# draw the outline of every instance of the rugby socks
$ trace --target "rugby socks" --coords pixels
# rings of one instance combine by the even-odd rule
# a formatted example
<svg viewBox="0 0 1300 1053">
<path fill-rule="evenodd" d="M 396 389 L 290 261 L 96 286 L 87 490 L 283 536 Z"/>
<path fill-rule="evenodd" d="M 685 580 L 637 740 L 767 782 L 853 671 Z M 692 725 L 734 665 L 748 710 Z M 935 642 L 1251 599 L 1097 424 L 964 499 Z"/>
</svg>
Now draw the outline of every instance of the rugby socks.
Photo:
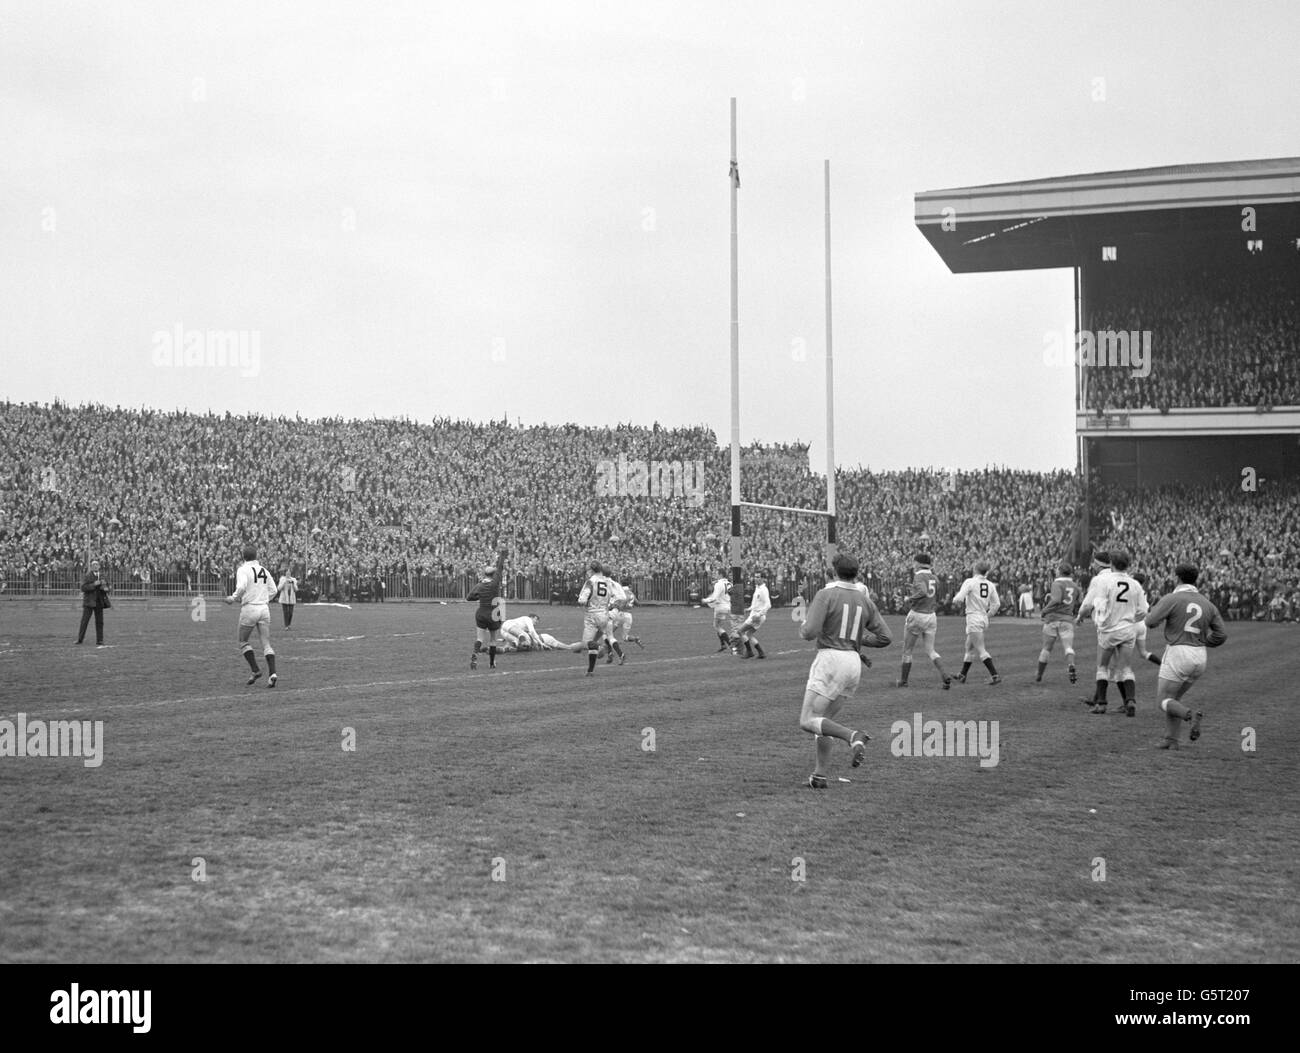
<svg viewBox="0 0 1300 1053">
<path fill-rule="evenodd" d="M 1047 667 L 1047 661 L 1040 656 L 1038 663 L 1036 681 L 1041 681 L 1044 673 Z"/>
<path fill-rule="evenodd" d="M 596 663 L 598 655 L 598 651 L 593 648 L 588 648 L 587 654 L 588 662 L 588 666 L 587 671 L 589 675 L 593 673 Z"/>
<path fill-rule="evenodd" d="M 762 659 L 765 658 L 765 653 L 756 639 L 753 639 L 753 646 L 758 658 Z"/>
<path fill-rule="evenodd" d="M 251 649 L 243 652 L 243 655 L 247 662 L 252 672 L 257 673 L 259 670 L 253 651 Z"/>
<path fill-rule="evenodd" d="M 276 656 L 274 652 L 267 652 L 264 656 L 268 666 L 269 671 L 271 675 L 276 675 Z"/>
<path fill-rule="evenodd" d="M 912 663 L 910 656 L 904 656 L 901 663 L 900 680 L 900 686 L 905 686 L 908 681 Z"/>
<path fill-rule="evenodd" d="M 717 633 L 721 645 L 720 650 L 724 650 L 731 646 L 731 641 L 727 634 L 722 632 Z"/>
<path fill-rule="evenodd" d="M 488 650 L 489 662 L 489 668 L 495 669 L 496 665 L 496 657 L 498 653 L 498 649 L 494 646 L 489 646 Z"/>
<path fill-rule="evenodd" d="M 972 663 L 969 661 L 964 661 L 961 670 L 960 677 L 965 678 L 970 668 Z"/>
<path fill-rule="evenodd" d="M 997 672 L 991 657 L 988 657 L 981 660 L 992 676 L 998 676 Z"/>
<path fill-rule="evenodd" d="M 1125 703 L 1132 703 L 1135 699 L 1135 680 L 1124 680 L 1119 683 L 1118 687 L 1122 698 Z"/>
</svg>

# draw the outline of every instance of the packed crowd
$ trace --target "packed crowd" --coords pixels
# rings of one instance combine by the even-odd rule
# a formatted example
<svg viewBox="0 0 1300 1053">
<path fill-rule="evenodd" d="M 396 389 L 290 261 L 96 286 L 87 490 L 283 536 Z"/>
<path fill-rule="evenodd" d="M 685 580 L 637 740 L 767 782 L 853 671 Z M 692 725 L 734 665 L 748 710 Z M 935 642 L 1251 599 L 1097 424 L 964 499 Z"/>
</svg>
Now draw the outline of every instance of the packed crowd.
<svg viewBox="0 0 1300 1053">
<path fill-rule="evenodd" d="M 1093 495 L 1094 525 L 1105 549 L 1124 548 L 1134 556 L 1132 570 L 1148 573 L 1148 592 L 1159 596 L 1174 589 L 1173 566 L 1188 557 L 1202 568 L 1202 587 L 1227 618 L 1294 622 L 1300 612 L 1300 485 L 1278 483 L 1254 493 L 1203 485 L 1138 489 L 1096 488 Z"/>
<path fill-rule="evenodd" d="M 588 558 L 599 557 L 627 578 L 663 575 L 706 581 L 729 566 L 729 454 L 709 428 L 526 426 L 449 420 L 309 420 L 0 403 L 0 568 L 7 577 L 80 569 L 91 556 L 120 571 L 162 579 L 229 573 L 245 540 L 255 542 L 269 566 L 293 569 L 301 578 L 345 576 L 353 581 L 463 575 L 505 546 L 515 575 L 574 577 Z M 927 550 L 949 596 L 979 559 L 989 559 L 1009 614 L 1023 586 L 1040 602 L 1055 562 L 1071 553 L 1085 498 L 1073 472 L 905 470 L 879 473 L 860 468 L 837 470 L 838 541 L 860 557 L 864 576 L 889 611 L 901 609 L 915 551 Z M 1132 548 L 1140 565 L 1167 576 L 1177 558 L 1198 558 L 1214 578 L 1251 596 L 1240 605 L 1258 611 L 1258 592 L 1296 583 L 1274 571 L 1298 565 L 1297 493 L 1237 495 L 1224 511 L 1222 494 L 1196 491 L 1154 491 L 1142 494 L 1102 493 L 1093 499 L 1095 537 L 1097 507 L 1116 511 L 1111 541 Z M 765 571 L 785 597 L 820 584 L 826 535 L 825 517 L 784 511 L 744 510 L 744 564 Z M 810 471 L 806 446 L 753 445 L 742 453 L 744 497 L 751 502 L 824 510 L 825 477 Z M 702 483 L 693 495 L 688 481 L 682 495 L 599 495 L 600 472 L 621 457 L 627 462 L 703 464 Z"/>
<path fill-rule="evenodd" d="M 710 575 L 727 563 L 729 524 L 729 454 L 709 428 L 522 426 L 449 420 L 306 420 L 6 403 L 0 406 L 0 564 L 9 572 L 78 567 L 92 553 L 107 565 L 160 575 L 229 569 L 243 540 L 254 539 L 270 563 L 327 572 L 458 574 L 477 566 L 499 547 L 508 547 L 517 574 L 570 571 L 596 553 L 627 575 Z M 1005 573 L 1026 573 L 1048 552 L 1059 553 L 1079 510 L 1075 476 L 991 470 L 953 475 L 933 471 L 873 472 L 859 468 L 837 472 L 840 542 L 863 554 L 864 569 L 882 578 L 904 573 L 916 547 L 932 548 L 937 564 L 966 568 L 985 554 Z M 789 584 L 821 572 L 826 520 L 819 516 L 746 509 L 744 561 Z M 757 502 L 813 509 L 825 508 L 825 479 L 809 470 L 806 446 L 754 445 L 743 453 L 745 498 Z M 620 457 L 704 465 L 702 494 L 597 497 L 597 466 Z"/>
<path fill-rule="evenodd" d="M 1265 411 L 1277 406 L 1300 406 L 1300 276 L 1293 267 L 1280 270 L 1247 267 L 1196 272 L 1164 272 L 1157 278 L 1109 283 L 1095 293 L 1089 326 L 1092 331 L 1151 332 L 1150 375 L 1132 376 L 1133 370 L 1100 363 L 1085 370 L 1085 407 L 1096 411 L 1152 408 L 1246 406 Z"/>
</svg>

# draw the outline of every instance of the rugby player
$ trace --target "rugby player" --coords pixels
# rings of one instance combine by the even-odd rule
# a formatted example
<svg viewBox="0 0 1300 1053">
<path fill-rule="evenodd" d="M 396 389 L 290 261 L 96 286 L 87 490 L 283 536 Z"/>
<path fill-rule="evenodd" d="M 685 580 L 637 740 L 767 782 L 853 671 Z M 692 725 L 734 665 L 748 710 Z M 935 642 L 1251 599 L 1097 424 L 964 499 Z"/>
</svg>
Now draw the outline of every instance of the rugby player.
<svg viewBox="0 0 1300 1053">
<path fill-rule="evenodd" d="M 703 603 L 713 610 L 713 628 L 720 641 L 719 652 L 729 649 L 732 645 L 731 631 L 732 626 L 730 590 L 732 586 L 728 578 L 720 577 L 714 584 L 712 593 Z"/>
<path fill-rule="evenodd" d="M 502 642 L 500 629 L 503 619 L 500 598 L 501 584 L 505 553 L 503 549 L 496 564 L 486 564 L 483 568 L 483 576 L 475 587 L 466 597 L 467 602 L 478 601 L 475 617 L 476 637 L 470 664 L 471 671 L 477 668 L 479 654 L 486 649 L 488 654 L 490 670 L 496 667 L 496 658 Z"/>
<path fill-rule="evenodd" d="M 1098 640 L 1096 702 L 1090 712 L 1105 715 L 1107 708 L 1108 668 L 1114 663 L 1124 711 L 1130 717 L 1135 716 L 1135 679 L 1131 664 L 1137 632 L 1136 625 L 1149 611 L 1143 587 L 1127 573 L 1129 558 L 1127 552 L 1119 551 L 1110 556 L 1111 572 L 1097 590 L 1088 590 L 1094 597 L 1091 603 L 1086 600 L 1079 612 L 1080 619 L 1098 611 Z"/>
<path fill-rule="evenodd" d="M 1041 682 L 1052 651 L 1057 640 L 1061 640 L 1068 671 L 1069 682 L 1073 684 L 1077 682 L 1074 645 L 1075 606 L 1079 595 L 1079 588 L 1073 577 L 1073 566 L 1068 562 L 1061 562 L 1057 569 L 1057 573 L 1041 612 L 1042 628 L 1042 647 L 1039 653 L 1036 683 Z"/>
<path fill-rule="evenodd" d="M 267 688 L 274 688 L 278 681 L 275 652 L 271 644 L 269 602 L 281 592 L 273 576 L 259 564 L 255 546 L 246 545 L 243 550 L 244 561 L 237 570 L 235 591 L 224 599 L 225 604 L 241 603 L 238 626 L 238 643 L 251 671 L 247 684 L 251 686 L 262 676 L 250 640 L 252 633 L 256 630 L 269 673 Z"/>
<path fill-rule="evenodd" d="M 1221 646 L 1227 638 L 1221 614 L 1213 603 L 1195 588 L 1199 570 L 1193 563 L 1186 562 L 1176 565 L 1175 574 L 1180 583 L 1171 593 L 1161 598 L 1145 617 L 1145 624 L 1150 628 L 1163 627 L 1167 645 L 1161 661 L 1158 689 L 1167 724 L 1166 736 L 1157 748 L 1178 750 L 1182 723 L 1191 720 L 1189 740 L 1196 741 L 1200 736 L 1203 713 L 1198 711 L 1193 715 L 1191 709 L 1181 702 L 1182 697 L 1203 674 L 1207 663 L 1206 649 Z"/>
<path fill-rule="evenodd" d="M 755 587 L 751 600 L 751 604 L 743 622 L 737 630 L 735 652 L 742 658 L 753 658 L 756 654 L 759 659 L 765 659 L 766 655 L 757 639 L 757 633 L 764 623 L 772 605 L 766 575 L 763 571 L 755 571 Z M 746 652 L 741 656 L 738 649 L 742 643 Z"/>
<path fill-rule="evenodd" d="M 999 609 L 1000 603 L 996 585 L 986 577 L 991 565 L 986 560 L 976 563 L 974 576 L 965 580 L 952 602 L 957 605 L 964 602 L 966 618 L 966 638 L 964 659 L 961 671 L 955 678 L 959 683 L 966 683 L 968 670 L 977 656 L 989 671 L 991 678 L 986 682 L 991 685 L 1000 684 L 1001 678 L 995 668 L 991 655 L 985 646 L 984 635 L 989 623 L 990 616 Z"/>
<path fill-rule="evenodd" d="M 815 789 L 827 789 L 826 771 L 834 739 L 841 739 L 852 747 L 852 767 L 861 765 L 869 735 L 834 722 L 845 700 L 853 697 L 858 687 L 862 666 L 860 655 L 862 647 L 878 648 L 888 646 L 893 640 L 865 586 L 855 581 L 859 567 L 857 560 L 841 552 L 832 561 L 837 578 L 819 591 L 808 607 L 799 632 L 805 640 L 817 640 L 817 651 L 806 686 L 800 717 L 800 728 L 816 737 L 816 765 L 806 785 Z"/>
<path fill-rule="evenodd" d="M 907 602 L 908 611 L 905 619 L 902 662 L 898 687 L 907 687 L 912 664 L 912 652 L 918 640 L 923 644 L 925 652 L 939 673 L 944 690 L 949 690 L 952 678 L 944 672 L 936 647 L 938 596 L 938 581 L 931 568 L 931 557 L 924 553 L 917 553 L 914 558 L 915 564 L 912 593 Z"/>
</svg>

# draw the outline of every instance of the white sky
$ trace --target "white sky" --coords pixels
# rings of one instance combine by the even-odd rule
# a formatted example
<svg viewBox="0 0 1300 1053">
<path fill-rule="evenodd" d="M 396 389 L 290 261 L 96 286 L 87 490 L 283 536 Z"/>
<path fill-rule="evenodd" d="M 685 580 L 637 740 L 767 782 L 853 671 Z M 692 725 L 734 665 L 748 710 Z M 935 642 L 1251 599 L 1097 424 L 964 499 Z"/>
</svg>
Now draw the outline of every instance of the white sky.
<svg viewBox="0 0 1300 1053">
<path fill-rule="evenodd" d="M 1074 467 L 1071 373 L 1043 365 L 1044 332 L 1073 328 L 1069 272 L 952 276 L 914 225 L 913 194 L 930 189 L 1112 169 L 1297 155 L 1300 4 L 1096 0 L 1083 3 L 642 2 L 635 4 L 148 2 L 97 4 L 4 1 L 0 14 L 0 348 L 5 399 L 316 415 L 499 418 L 537 422 L 706 424 L 729 436 L 729 97 L 739 98 L 742 439 L 813 441 L 815 464 L 823 457 L 822 159 L 832 159 L 838 462 L 849 466 Z M 257 332 L 259 371 L 156 366 L 154 333 L 177 328 Z M 1093 100 L 1095 77 L 1105 78 L 1105 101 Z"/>
</svg>

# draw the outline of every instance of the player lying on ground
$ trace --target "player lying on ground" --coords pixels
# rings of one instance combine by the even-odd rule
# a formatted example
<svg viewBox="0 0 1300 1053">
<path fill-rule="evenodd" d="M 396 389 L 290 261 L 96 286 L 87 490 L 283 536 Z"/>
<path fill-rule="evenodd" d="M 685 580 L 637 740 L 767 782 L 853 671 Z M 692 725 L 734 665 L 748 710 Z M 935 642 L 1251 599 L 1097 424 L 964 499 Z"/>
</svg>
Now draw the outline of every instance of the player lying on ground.
<svg viewBox="0 0 1300 1053">
<path fill-rule="evenodd" d="M 500 630 L 503 643 L 503 650 L 510 651 L 545 649 L 540 635 L 536 627 L 538 615 L 527 615 L 505 621 L 501 625 Z"/>
<path fill-rule="evenodd" d="M 268 688 L 274 688 L 279 680 L 276 670 L 276 656 L 271 644 L 269 627 L 270 623 L 269 602 L 279 594 L 280 588 L 273 577 L 257 562 L 255 546 L 246 545 L 243 550 L 244 561 L 237 570 L 235 592 L 224 599 L 225 604 L 241 603 L 238 627 L 238 639 L 242 653 L 252 671 L 246 683 L 251 686 L 261 675 L 250 641 L 251 634 L 256 631 L 269 671 Z"/>
<path fill-rule="evenodd" d="M 1162 657 L 1158 685 L 1160 706 L 1166 717 L 1166 735 L 1157 748 L 1178 750 L 1182 722 L 1192 720 L 1189 739 L 1196 742 L 1201 732 L 1202 712 L 1196 711 L 1194 720 L 1190 709 L 1181 702 L 1182 697 L 1203 674 L 1207 664 L 1207 648 L 1222 646 L 1227 637 L 1221 614 L 1213 603 L 1195 588 L 1199 570 L 1193 563 L 1186 562 L 1176 565 L 1175 574 L 1180 583 L 1171 593 L 1161 599 L 1146 615 L 1145 622 L 1150 629 L 1163 625 L 1167 646 Z"/>
<path fill-rule="evenodd" d="M 757 571 L 755 575 L 755 587 L 750 607 L 736 633 L 736 643 L 732 649 L 742 658 L 753 658 L 756 654 L 759 659 L 765 659 L 765 653 L 757 639 L 757 633 L 764 623 L 772 605 L 765 572 Z M 739 649 L 742 644 L 745 652 L 742 656 Z"/>
<path fill-rule="evenodd" d="M 951 679 L 944 671 L 936 647 L 938 596 L 938 581 L 931 568 L 931 556 L 919 552 L 914 558 L 913 591 L 907 602 L 908 608 L 904 626 L 903 653 L 898 687 L 907 687 L 912 664 L 913 649 L 918 641 L 938 672 L 944 690 L 950 689 Z"/>
<path fill-rule="evenodd" d="M 1148 612 L 1148 605 L 1144 591 L 1139 583 L 1127 573 L 1129 558 L 1127 552 L 1119 551 L 1111 555 L 1111 571 L 1097 590 L 1088 590 L 1095 598 L 1081 606 L 1078 617 L 1082 618 L 1097 613 L 1098 647 L 1094 714 L 1105 714 L 1107 707 L 1108 668 L 1115 662 L 1124 711 L 1130 718 L 1136 714 L 1135 679 L 1131 664 L 1137 634 L 1136 625 Z"/>
<path fill-rule="evenodd" d="M 816 764 L 807 784 L 814 789 L 827 789 L 827 769 L 834 739 L 841 739 L 852 747 L 852 767 L 861 765 L 869 735 L 834 722 L 843 704 L 855 695 L 863 666 L 859 656 L 862 647 L 884 648 L 893 641 L 865 585 L 855 582 L 859 563 L 851 556 L 841 553 L 832 561 L 837 578 L 818 592 L 807 609 L 799 632 L 804 639 L 817 641 L 817 651 L 806 686 L 800 717 L 800 728 L 816 737 Z"/>
<path fill-rule="evenodd" d="M 966 619 L 966 638 L 964 659 L 961 671 L 955 679 L 962 684 L 966 683 L 968 671 L 977 656 L 991 674 L 987 684 L 995 685 L 1001 682 L 989 652 L 985 646 L 984 635 L 988 627 L 990 616 L 998 610 L 1000 603 L 996 586 L 986 576 L 991 566 L 986 560 L 976 563 L 974 576 L 965 580 L 952 602 L 956 605 L 964 604 Z"/>
</svg>

